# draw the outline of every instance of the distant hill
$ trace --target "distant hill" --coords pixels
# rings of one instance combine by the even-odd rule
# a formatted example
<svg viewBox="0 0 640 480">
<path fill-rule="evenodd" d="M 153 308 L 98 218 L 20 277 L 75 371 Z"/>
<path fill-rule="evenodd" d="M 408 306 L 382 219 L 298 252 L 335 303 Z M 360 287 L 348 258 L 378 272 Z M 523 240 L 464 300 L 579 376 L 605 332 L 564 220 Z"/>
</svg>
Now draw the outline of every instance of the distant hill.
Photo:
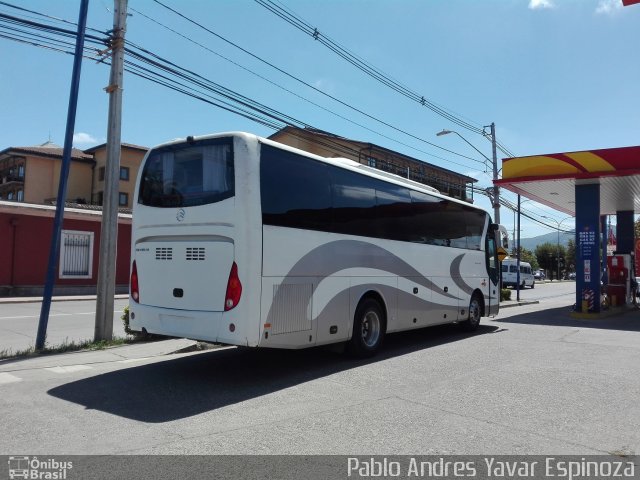
<svg viewBox="0 0 640 480">
<path fill-rule="evenodd" d="M 552 232 L 547 234 L 546 234 L 535 237 L 529 238 L 521 238 L 520 243 L 522 247 L 535 252 L 535 249 L 538 245 L 546 243 L 550 243 L 554 245 L 558 242 L 558 232 Z M 575 242 L 575 232 L 567 233 L 560 232 L 560 244 L 566 247 L 569 239 L 573 239 Z"/>
</svg>

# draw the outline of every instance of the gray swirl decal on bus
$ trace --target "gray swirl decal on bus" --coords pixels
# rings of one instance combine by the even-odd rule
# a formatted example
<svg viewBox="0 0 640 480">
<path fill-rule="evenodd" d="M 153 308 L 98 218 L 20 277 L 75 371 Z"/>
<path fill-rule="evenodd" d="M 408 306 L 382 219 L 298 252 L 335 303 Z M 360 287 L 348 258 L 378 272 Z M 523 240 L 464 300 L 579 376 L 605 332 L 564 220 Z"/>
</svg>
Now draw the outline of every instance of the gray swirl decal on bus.
<svg viewBox="0 0 640 480">
<path fill-rule="evenodd" d="M 323 245 L 304 255 L 290 270 L 284 278 L 307 277 L 311 276 L 325 278 L 345 269 L 354 268 L 368 268 L 387 272 L 402 278 L 410 278 L 414 282 L 444 297 L 457 301 L 462 299 L 447 292 L 438 286 L 409 264 L 397 256 L 382 248 L 366 242 L 354 240 L 338 240 Z M 274 305 L 279 305 L 285 300 L 278 289 L 275 295 L 268 316 L 270 322 L 274 309 Z M 457 277 L 460 276 L 459 266 L 464 254 L 456 258 Z M 309 302 L 316 289 L 315 284 L 308 300 Z M 464 291 L 468 291 L 470 287 L 466 285 Z"/>
</svg>

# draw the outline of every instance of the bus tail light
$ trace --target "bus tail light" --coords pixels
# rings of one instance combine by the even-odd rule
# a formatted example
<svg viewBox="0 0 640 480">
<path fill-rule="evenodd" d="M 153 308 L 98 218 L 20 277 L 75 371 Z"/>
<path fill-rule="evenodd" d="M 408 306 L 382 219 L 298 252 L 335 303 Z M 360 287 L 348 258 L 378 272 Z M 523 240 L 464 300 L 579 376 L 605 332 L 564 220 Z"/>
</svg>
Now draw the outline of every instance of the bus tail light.
<svg viewBox="0 0 640 480">
<path fill-rule="evenodd" d="M 224 310 L 228 311 L 236 307 L 240 301 L 242 290 L 242 285 L 238 276 L 238 269 L 235 261 L 232 265 L 228 281 L 225 299 Z"/>
<path fill-rule="evenodd" d="M 137 270 L 136 261 L 134 260 L 132 267 L 130 282 L 130 290 L 132 299 L 137 303 L 139 303 L 139 287 Z"/>
</svg>

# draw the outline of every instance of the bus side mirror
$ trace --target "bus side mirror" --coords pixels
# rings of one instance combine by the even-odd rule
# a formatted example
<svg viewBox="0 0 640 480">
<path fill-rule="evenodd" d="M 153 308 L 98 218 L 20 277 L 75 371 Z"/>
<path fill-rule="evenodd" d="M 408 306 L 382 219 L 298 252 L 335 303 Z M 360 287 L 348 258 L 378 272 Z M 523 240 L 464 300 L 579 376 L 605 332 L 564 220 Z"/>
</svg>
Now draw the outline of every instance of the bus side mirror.
<svg viewBox="0 0 640 480">
<path fill-rule="evenodd" d="M 490 225 L 490 229 L 494 232 L 499 232 L 500 234 L 502 247 L 508 250 L 509 248 L 509 241 L 507 232 L 505 228 L 499 224 L 493 223 Z"/>
</svg>

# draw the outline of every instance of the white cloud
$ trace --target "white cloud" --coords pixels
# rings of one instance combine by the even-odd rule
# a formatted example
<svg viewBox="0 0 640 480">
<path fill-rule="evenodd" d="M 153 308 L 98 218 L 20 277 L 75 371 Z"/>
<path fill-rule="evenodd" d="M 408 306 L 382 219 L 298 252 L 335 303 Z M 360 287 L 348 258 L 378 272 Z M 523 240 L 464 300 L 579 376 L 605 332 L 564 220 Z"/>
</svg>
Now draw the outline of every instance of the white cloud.
<svg viewBox="0 0 640 480">
<path fill-rule="evenodd" d="M 90 144 L 95 144 L 100 141 L 88 133 L 78 132 L 73 135 L 73 144 L 77 146 L 77 145 L 86 146 Z"/>
<path fill-rule="evenodd" d="M 600 0 L 597 6 L 595 12 L 598 14 L 613 15 L 623 7 L 621 0 Z"/>
<path fill-rule="evenodd" d="M 552 0 L 530 0 L 529 5 L 529 9 L 535 10 L 536 9 L 550 9 L 555 8 L 555 5 Z"/>
</svg>

